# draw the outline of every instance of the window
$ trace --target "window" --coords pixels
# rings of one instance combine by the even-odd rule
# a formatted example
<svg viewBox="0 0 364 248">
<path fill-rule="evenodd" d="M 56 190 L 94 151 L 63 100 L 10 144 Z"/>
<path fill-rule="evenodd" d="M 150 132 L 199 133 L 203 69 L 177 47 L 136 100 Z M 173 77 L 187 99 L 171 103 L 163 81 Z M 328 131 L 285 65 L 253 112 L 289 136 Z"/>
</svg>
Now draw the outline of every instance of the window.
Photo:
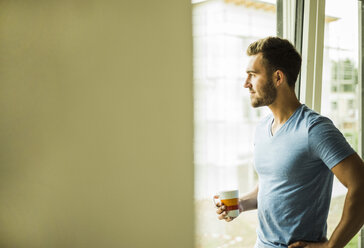
<svg viewBox="0 0 364 248">
<path fill-rule="evenodd" d="M 246 55 L 246 50 L 249 44 L 257 39 L 276 34 L 276 6 L 275 1 L 233 0 L 210 0 L 193 3 L 194 74 L 195 94 L 195 197 L 196 209 L 196 247 L 251 247 L 255 244 L 257 221 L 256 211 L 246 213 L 234 223 L 227 223 L 217 220 L 216 210 L 212 202 L 212 196 L 221 189 L 238 188 L 241 193 L 251 190 L 256 184 L 257 179 L 253 167 L 253 136 L 256 123 L 270 111 L 266 109 L 253 109 L 250 104 L 250 97 L 247 89 L 243 87 L 248 59 Z"/>
<path fill-rule="evenodd" d="M 358 115 L 359 110 L 358 77 L 358 14 L 357 1 L 352 1 L 326 0 L 326 18 L 325 31 L 324 45 L 323 78 L 321 104 L 322 108 L 321 113 L 331 119 L 344 135 L 347 140 L 356 151 L 358 151 L 359 123 Z M 328 222 L 328 235 L 329 237 L 338 223 L 341 216 L 346 190 L 335 177 L 331 207 Z M 356 247 L 357 240 L 356 236 L 351 242 Z"/>
<path fill-rule="evenodd" d="M 337 127 L 343 132 L 349 134 L 348 137 L 358 136 L 358 111 L 359 95 L 356 90 L 358 83 L 358 31 L 357 1 L 346 1 L 344 2 L 336 0 L 326 0 L 326 16 L 331 17 L 326 19 L 325 31 L 324 48 L 323 77 L 322 94 L 322 114 L 327 116 L 332 119 Z M 358 144 L 355 142 L 351 144 L 355 150 L 358 150 Z"/>
<path fill-rule="evenodd" d="M 195 195 L 196 217 L 196 248 L 213 247 L 251 247 L 255 244 L 257 221 L 256 211 L 247 212 L 240 216 L 238 221 L 227 223 L 217 220 L 212 197 L 220 189 L 239 189 L 241 194 L 255 187 L 257 178 L 253 168 L 253 136 L 256 123 L 270 111 L 266 108 L 251 108 L 248 91 L 243 88 L 245 77 L 245 68 L 248 61 L 245 50 L 251 42 L 269 35 L 276 35 L 276 27 L 277 11 L 277 3 L 272 0 L 196 0 L 193 4 L 194 71 L 195 93 Z M 319 72 L 309 69 L 300 73 L 318 75 L 314 80 L 315 84 L 305 84 L 311 80 L 303 80 L 299 92 L 308 103 L 321 109 L 321 114 L 329 117 L 341 131 L 354 149 L 358 150 L 359 140 L 359 117 L 360 105 L 358 77 L 358 15 L 357 1 L 326 0 L 325 23 L 324 37 L 309 31 L 310 39 L 302 40 L 306 33 L 299 31 L 306 30 L 298 24 L 295 40 L 304 51 L 309 51 L 307 43 L 313 42 L 312 36 L 317 35 L 317 44 L 324 40 L 322 81 Z M 335 179 L 331 206 L 328 222 L 328 238 L 336 226 L 341 216 L 346 189 Z M 303 1 L 296 1 L 297 14 L 302 10 L 298 19 L 309 19 L 318 17 L 314 15 L 303 15 Z M 295 23 L 291 20 L 285 20 L 279 17 L 279 23 L 284 22 Z M 294 2 L 278 0 L 279 5 Z M 324 5 L 316 6 L 322 14 Z M 311 55 L 315 63 L 317 58 Z M 316 80 L 321 87 L 316 87 Z M 285 12 L 286 18 L 291 14 Z M 351 242 L 357 242 L 355 237 Z"/>
</svg>

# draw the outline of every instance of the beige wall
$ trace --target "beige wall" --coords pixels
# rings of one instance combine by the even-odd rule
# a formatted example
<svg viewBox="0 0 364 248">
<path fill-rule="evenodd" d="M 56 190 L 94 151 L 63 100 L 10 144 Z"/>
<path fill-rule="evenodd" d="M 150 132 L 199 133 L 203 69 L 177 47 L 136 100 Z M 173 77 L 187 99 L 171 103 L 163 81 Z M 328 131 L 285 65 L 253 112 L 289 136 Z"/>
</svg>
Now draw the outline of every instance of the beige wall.
<svg viewBox="0 0 364 248">
<path fill-rule="evenodd" d="M 70 0 L 57 1 L 1 0 L 0 6 L 0 247 L 32 248 L 75 247 L 123 247 L 193 248 L 193 116 L 191 11 L 190 1 L 169 0 L 147 1 Z"/>
</svg>

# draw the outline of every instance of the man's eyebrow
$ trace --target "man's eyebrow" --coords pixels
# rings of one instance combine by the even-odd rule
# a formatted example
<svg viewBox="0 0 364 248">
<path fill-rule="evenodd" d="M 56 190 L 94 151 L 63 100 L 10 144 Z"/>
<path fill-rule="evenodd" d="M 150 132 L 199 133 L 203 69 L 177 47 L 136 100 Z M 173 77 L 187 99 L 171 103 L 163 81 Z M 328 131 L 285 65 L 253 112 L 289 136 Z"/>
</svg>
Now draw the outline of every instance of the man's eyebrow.
<svg viewBox="0 0 364 248">
<path fill-rule="evenodd" d="M 256 73 L 256 71 L 252 70 L 246 70 L 246 73 Z"/>
</svg>

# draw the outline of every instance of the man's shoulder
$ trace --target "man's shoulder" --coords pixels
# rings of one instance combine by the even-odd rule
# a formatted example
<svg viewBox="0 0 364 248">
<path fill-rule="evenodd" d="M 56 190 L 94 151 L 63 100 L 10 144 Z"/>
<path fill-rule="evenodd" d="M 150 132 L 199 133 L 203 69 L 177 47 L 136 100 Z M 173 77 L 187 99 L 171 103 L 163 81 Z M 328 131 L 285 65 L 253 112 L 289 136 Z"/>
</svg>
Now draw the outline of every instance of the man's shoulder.
<svg viewBox="0 0 364 248">
<path fill-rule="evenodd" d="M 333 123 L 329 118 L 320 114 L 304 105 L 301 112 L 300 117 L 301 121 L 304 121 L 305 124 L 308 129 L 310 129 L 315 126 L 323 124 L 328 124 L 332 125 Z"/>
</svg>

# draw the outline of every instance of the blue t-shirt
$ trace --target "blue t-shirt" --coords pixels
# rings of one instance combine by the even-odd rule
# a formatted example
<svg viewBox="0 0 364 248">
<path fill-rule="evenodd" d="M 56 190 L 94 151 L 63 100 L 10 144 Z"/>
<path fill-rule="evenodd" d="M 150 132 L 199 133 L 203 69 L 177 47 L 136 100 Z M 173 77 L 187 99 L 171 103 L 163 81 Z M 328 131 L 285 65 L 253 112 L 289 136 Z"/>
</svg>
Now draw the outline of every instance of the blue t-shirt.
<svg viewBox="0 0 364 248">
<path fill-rule="evenodd" d="M 326 222 L 328 214 L 332 190 L 333 176 L 331 169 L 341 161 L 355 152 L 347 142 L 344 137 L 329 119 L 318 114 L 302 104 L 273 136 L 271 132 L 271 127 L 273 120 L 273 115 L 268 116 L 258 124 L 255 135 L 255 166 L 259 177 L 258 210 L 259 226 L 257 230 L 257 240 L 256 247 L 286 247 L 293 242 L 300 240 L 316 242 L 326 237 L 327 226 Z"/>
</svg>

